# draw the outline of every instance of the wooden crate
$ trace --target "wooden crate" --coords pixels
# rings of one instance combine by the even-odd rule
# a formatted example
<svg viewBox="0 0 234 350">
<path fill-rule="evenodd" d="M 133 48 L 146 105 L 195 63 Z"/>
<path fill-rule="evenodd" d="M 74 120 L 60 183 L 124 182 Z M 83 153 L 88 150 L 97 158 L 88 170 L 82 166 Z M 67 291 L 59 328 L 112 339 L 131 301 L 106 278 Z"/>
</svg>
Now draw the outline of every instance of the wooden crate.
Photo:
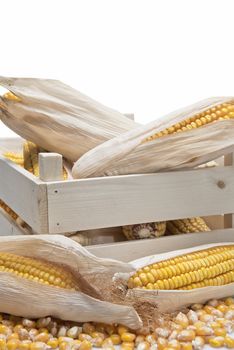
<svg viewBox="0 0 234 350">
<path fill-rule="evenodd" d="M 198 233 L 187 235 L 161 237 L 159 239 L 99 245 L 87 248 L 98 256 L 121 258 L 126 261 L 148 254 L 193 246 L 210 242 L 227 241 L 234 241 L 233 221 L 234 205 L 234 177 L 233 154 L 226 156 L 224 165 L 214 168 L 210 168 L 143 175 L 135 175 L 88 179 L 62 181 L 57 179 L 61 171 L 61 156 L 53 154 L 42 154 L 40 161 L 40 179 L 3 157 L 0 157 L 0 198 L 10 207 L 38 234 L 48 233 L 55 234 L 87 230 L 105 229 L 107 236 L 111 228 L 116 228 L 116 241 L 121 234 L 117 227 L 124 225 L 176 219 L 197 216 L 212 216 L 210 223 L 215 230 L 210 233 Z M 12 220 L 0 211 L 0 234 L 19 234 L 23 233 Z M 11 141 L 12 146 L 16 147 L 17 141 Z"/>
</svg>

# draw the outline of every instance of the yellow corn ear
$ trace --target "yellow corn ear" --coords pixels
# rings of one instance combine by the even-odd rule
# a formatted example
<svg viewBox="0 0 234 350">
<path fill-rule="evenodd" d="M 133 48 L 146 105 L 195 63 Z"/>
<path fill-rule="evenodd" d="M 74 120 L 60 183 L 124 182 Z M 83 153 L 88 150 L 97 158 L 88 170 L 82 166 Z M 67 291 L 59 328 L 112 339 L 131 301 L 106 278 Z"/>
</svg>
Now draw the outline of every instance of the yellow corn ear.
<svg viewBox="0 0 234 350">
<path fill-rule="evenodd" d="M 75 279 L 69 270 L 65 269 L 65 268 L 55 264 L 41 260 L 33 258 L 26 257 L 4 252 L 0 252 L 0 271 L 10 273 L 19 277 L 23 278 L 37 282 L 57 287 L 69 289 L 73 290 L 76 289 L 76 284 Z"/>
<path fill-rule="evenodd" d="M 201 232 L 205 232 L 210 231 L 210 229 L 207 225 L 204 219 L 200 217 L 193 217 L 195 218 L 191 218 L 178 220 L 167 221 L 167 231 L 171 234 L 181 234 L 186 233 Z"/>
<path fill-rule="evenodd" d="M 145 141 L 151 141 L 157 138 L 167 135 L 190 130 L 195 129 L 219 120 L 231 119 L 234 118 L 234 103 L 223 103 L 209 109 L 201 113 L 199 113 L 167 128 L 147 138 Z"/>
<path fill-rule="evenodd" d="M 154 222 L 156 223 L 151 223 L 141 224 L 122 226 L 122 231 L 128 240 L 144 239 L 149 238 L 154 238 L 159 237 L 164 235 L 166 231 L 166 222 Z"/>
<path fill-rule="evenodd" d="M 218 286 L 234 282 L 234 245 L 229 245 L 227 246 L 219 246 L 179 256 L 160 262 L 155 263 L 140 269 L 128 280 L 128 288 L 161 289 L 165 290 L 184 289 L 191 289 L 209 286 Z"/>
</svg>

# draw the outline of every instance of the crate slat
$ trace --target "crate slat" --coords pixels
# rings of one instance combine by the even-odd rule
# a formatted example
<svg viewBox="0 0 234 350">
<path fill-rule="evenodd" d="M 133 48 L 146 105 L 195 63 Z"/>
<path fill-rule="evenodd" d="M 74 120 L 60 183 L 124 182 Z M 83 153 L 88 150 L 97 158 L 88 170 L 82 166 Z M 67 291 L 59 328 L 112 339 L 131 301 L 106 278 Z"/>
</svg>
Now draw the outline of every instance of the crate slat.
<svg viewBox="0 0 234 350">
<path fill-rule="evenodd" d="M 234 242 L 234 229 L 224 229 L 208 232 L 196 233 L 162 237 L 154 239 L 137 240 L 133 241 L 115 243 L 109 244 L 105 244 L 90 246 L 86 247 L 91 253 L 99 257 L 104 258 L 110 258 L 127 262 L 146 256 L 167 252 L 174 250 L 183 249 L 210 243 L 229 242 Z"/>
<path fill-rule="evenodd" d="M 26 222 L 39 233 L 48 233 L 48 222 L 47 199 L 47 191 L 46 184 L 43 183 L 31 174 L 22 168 L 10 161 L 0 157 L 0 198 L 22 218 Z"/>
<path fill-rule="evenodd" d="M 49 222 L 49 231 L 52 233 L 110 227 L 148 222 L 177 219 L 198 216 L 206 216 L 234 213 L 234 173 L 232 165 L 225 167 L 144 175 L 136 175 L 77 180 L 62 182 L 47 183 Z"/>
</svg>

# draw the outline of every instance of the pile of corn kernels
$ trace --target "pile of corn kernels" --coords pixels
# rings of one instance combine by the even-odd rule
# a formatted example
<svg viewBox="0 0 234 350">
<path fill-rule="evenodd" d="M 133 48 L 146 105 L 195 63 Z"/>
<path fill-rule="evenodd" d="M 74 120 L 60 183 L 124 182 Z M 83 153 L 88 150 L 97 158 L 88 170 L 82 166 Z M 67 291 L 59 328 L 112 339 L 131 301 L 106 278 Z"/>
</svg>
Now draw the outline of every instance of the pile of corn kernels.
<svg viewBox="0 0 234 350">
<path fill-rule="evenodd" d="M 231 337 L 234 331 L 234 298 L 231 297 L 224 300 L 211 300 L 205 305 L 195 304 L 185 313 L 180 312 L 170 321 L 161 321 L 160 327 L 155 328 L 151 334 L 144 335 L 133 332 L 125 327 L 120 325 L 109 325 L 93 323 L 88 323 L 80 324 L 58 320 L 47 317 L 36 320 L 32 320 L 4 314 L 0 316 L 0 350 L 46 350 L 50 349 L 61 350 L 90 350 L 95 347 L 107 350 L 114 350 L 114 346 L 119 346 L 121 350 L 193 350 L 201 350 L 207 344 L 213 348 L 225 347 L 230 349 L 234 348 L 234 337 Z"/>
</svg>

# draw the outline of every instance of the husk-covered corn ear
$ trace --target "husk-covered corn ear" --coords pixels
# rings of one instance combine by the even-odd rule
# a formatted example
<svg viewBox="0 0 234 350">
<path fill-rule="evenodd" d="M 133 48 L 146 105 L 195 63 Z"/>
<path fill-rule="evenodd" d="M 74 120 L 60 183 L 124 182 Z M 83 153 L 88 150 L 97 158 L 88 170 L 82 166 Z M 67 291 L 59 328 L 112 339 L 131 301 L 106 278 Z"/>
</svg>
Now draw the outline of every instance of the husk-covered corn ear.
<svg viewBox="0 0 234 350">
<path fill-rule="evenodd" d="M 73 178 L 84 178 L 102 176 L 111 176 L 118 175 L 152 173 L 161 171 L 193 168 L 213 160 L 230 151 L 228 148 L 233 145 L 234 127 L 234 99 L 231 97 L 219 97 L 211 99 L 205 100 L 180 110 L 158 119 L 146 125 L 138 127 L 102 144 L 91 150 L 84 155 L 73 165 Z"/>
<path fill-rule="evenodd" d="M 0 98 L 0 118 L 6 125 L 23 138 L 30 141 L 43 148 L 49 151 L 61 154 L 67 159 L 75 162 L 78 158 L 89 150 L 106 141 L 124 132 L 132 129 L 138 125 L 137 123 L 118 112 L 99 103 L 68 86 L 59 81 L 28 78 L 14 78 L 0 77 L 0 85 L 11 91 Z"/>
<path fill-rule="evenodd" d="M 151 238 L 156 238 L 164 235 L 166 231 L 166 222 L 154 222 L 156 223 L 151 223 L 141 224 L 122 226 L 122 230 L 124 234 L 128 240 L 144 239 Z"/>
<path fill-rule="evenodd" d="M 132 306 L 124 305 L 119 299 L 119 304 L 112 301 L 111 294 L 112 276 L 119 271 L 128 273 L 134 270 L 129 264 L 107 259 L 97 258 L 71 239 L 62 236 L 50 235 L 34 236 L 20 236 L 0 237 L 0 310 L 4 313 L 12 313 L 16 315 L 31 318 L 45 317 L 49 315 L 58 317 L 62 319 L 79 322 L 96 321 L 96 322 L 128 324 L 134 329 L 141 327 L 142 323 L 138 315 Z"/>
</svg>

